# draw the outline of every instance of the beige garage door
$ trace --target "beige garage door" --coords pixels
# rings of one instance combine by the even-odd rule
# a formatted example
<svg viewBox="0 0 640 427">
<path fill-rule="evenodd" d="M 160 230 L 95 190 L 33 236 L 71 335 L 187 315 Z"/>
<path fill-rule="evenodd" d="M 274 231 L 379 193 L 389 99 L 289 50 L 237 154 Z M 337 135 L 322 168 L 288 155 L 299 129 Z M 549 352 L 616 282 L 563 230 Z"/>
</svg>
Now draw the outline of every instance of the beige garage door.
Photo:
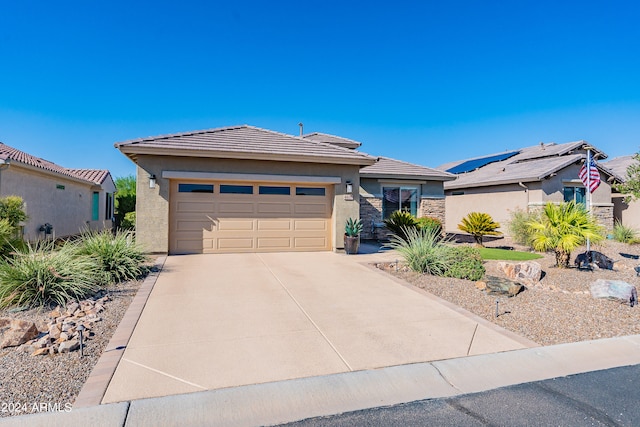
<svg viewBox="0 0 640 427">
<path fill-rule="evenodd" d="M 332 196 L 331 186 L 307 184 L 269 183 L 198 182 L 172 180 L 170 195 L 170 254 L 195 253 L 252 252 L 299 251 L 320 251 L 331 250 L 331 228 Z"/>
</svg>

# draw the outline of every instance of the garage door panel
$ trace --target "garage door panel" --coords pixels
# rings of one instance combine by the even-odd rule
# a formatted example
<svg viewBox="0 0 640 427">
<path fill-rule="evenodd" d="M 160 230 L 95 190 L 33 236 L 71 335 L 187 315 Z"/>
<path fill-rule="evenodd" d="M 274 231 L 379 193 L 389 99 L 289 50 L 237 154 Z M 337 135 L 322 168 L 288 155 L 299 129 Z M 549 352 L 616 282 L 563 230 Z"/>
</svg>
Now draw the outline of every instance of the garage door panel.
<svg viewBox="0 0 640 427">
<path fill-rule="evenodd" d="M 262 238 L 257 238 L 257 249 L 290 249 L 292 246 L 291 241 L 292 239 L 288 237 L 266 237 Z"/>
<path fill-rule="evenodd" d="M 292 213 L 291 203 L 257 203 L 257 214 L 283 214 L 288 215 Z"/>
<path fill-rule="evenodd" d="M 217 240 L 217 249 L 227 250 L 238 249 L 254 249 L 254 239 L 250 237 L 244 238 L 229 238 L 219 237 Z"/>
<path fill-rule="evenodd" d="M 306 230 L 323 231 L 327 231 L 327 221 L 320 219 L 315 220 L 311 219 L 307 219 L 303 220 L 294 220 L 294 230 Z"/>
<path fill-rule="evenodd" d="M 273 230 L 287 231 L 291 230 L 291 220 L 287 219 L 257 219 L 257 229 L 262 231 Z"/>
<path fill-rule="evenodd" d="M 208 213 L 214 212 L 215 204 L 212 202 L 192 202 L 177 202 L 177 213 L 184 213 L 203 212 L 203 213 L 210 212 Z"/>
<path fill-rule="evenodd" d="M 187 219 L 185 220 L 177 220 L 175 231 L 211 231 L 215 225 L 214 221 L 206 220 L 200 220 L 196 219 L 192 220 Z"/>
<path fill-rule="evenodd" d="M 325 203 L 321 204 L 317 203 L 310 204 L 312 203 L 295 203 L 295 214 L 308 214 L 319 215 L 324 216 L 327 212 L 327 204 Z"/>
<path fill-rule="evenodd" d="M 299 194 L 249 194 L 219 193 L 220 185 L 229 183 L 205 182 L 214 187 L 214 193 L 178 193 L 178 181 L 171 181 L 170 209 L 170 253 L 183 253 L 256 252 L 331 250 L 331 232 L 332 192 L 328 188 L 324 197 Z M 254 187 L 263 184 L 254 182 Z"/>
<path fill-rule="evenodd" d="M 298 237 L 294 238 L 295 248 L 308 248 L 306 249 L 315 248 L 322 248 L 328 246 L 328 242 L 326 238 L 318 237 Z"/>
<path fill-rule="evenodd" d="M 219 219 L 218 230 L 221 231 L 250 231 L 254 229 L 254 219 Z"/>
</svg>

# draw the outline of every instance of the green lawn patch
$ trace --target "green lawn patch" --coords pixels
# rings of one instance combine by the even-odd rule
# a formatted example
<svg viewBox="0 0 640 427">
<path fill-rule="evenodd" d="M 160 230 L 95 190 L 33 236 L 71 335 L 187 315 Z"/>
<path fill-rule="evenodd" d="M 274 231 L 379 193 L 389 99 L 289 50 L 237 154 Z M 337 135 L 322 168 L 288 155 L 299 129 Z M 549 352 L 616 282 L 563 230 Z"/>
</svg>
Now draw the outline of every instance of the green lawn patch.
<svg viewBox="0 0 640 427">
<path fill-rule="evenodd" d="M 536 253 L 516 251 L 512 250 L 492 248 L 479 248 L 480 254 L 484 260 L 500 260 L 519 261 L 523 261 L 537 259 L 542 258 L 542 256 Z"/>
</svg>

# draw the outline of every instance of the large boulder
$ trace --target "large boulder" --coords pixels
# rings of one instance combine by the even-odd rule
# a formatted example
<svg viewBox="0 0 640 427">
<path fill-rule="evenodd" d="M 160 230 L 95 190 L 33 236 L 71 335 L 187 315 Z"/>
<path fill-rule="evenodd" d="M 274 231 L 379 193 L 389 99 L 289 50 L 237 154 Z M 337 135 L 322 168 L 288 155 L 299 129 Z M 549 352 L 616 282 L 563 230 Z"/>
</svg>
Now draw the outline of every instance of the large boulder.
<svg viewBox="0 0 640 427">
<path fill-rule="evenodd" d="M 498 266 L 504 273 L 506 277 L 521 284 L 528 286 L 532 286 L 539 283 L 542 276 L 542 269 L 540 264 L 536 262 L 528 261 L 526 262 L 511 263 L 509 262 L 499 262 Z"/>
<path fill-rule="evenodd" d="M 596 267 L 602 269 L 613 270 L 614 264 L 614 260 L 608 257 L 602 253 L 597 251 L 590 251 L 579 254 L 574 261 L 575 266 L 579 268 L 592 268 Z"/>
<path fill-rule="evenodd" d="M 34 322 L 31 322 L 17 319 L 5 318 L 0 318 L 0 349 L 10 347 L 18 346 L 23 344 L 39 335 L 38 329 Z"/>
<path fill-rule="evenodd" d="M 484 279 L 476 283 L 476 287 L 481 290 L 483 290 L 490 295 L 505 295 L 511 297 L 515 296 L 524 290 L 525 288 L 522 284 L 503 278 L 492 276 L 488 276 Z"/>
<path fill-rule="evenodd" d="M 590 285 L 591 295 L 595 298 L 605 298 L 617 300 L 628 303 L 633 307 L 638 300 L 636 287 L 626 282 L 617 280 L 598 279 Z"/>
</svg>

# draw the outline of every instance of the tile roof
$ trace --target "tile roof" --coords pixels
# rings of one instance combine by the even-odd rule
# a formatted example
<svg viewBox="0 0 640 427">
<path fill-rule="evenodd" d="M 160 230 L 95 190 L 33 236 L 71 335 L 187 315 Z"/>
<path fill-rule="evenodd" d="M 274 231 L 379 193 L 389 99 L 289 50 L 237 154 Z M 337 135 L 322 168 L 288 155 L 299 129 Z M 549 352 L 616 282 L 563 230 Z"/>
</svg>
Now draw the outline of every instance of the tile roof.
<svg viewBox="0 0 640 427">
<path fill-rule="evenodd" d="M 137 154 L 159 154 L 213 157 L 304 161 L 325 163 L 324 162 L 368 165 L 374 163 L 376 159 L 366 154 L 342 147 L 246 125 L 241 125 L 207 130 L 188 132 L 136 139 L 114 144 L 117 148 L 134 159 Z"/>
<path fill-rule="evenodd" d="M 65 176 L 89 182 L 93 182 L 80 175 L 76 174 L 73 170 L 65 168 L 47 160 L 34 156 L 0 142 L 0 159 L 6 161 L 15 161 L 34 167 L 57 173 Z"/>
<path fill-rule="evenodd" d="M 600 159 L 607 158 L 606 154 L 595 147 L 591 147 L 587 141 L 578 141 L 560 144 L 553 143 L 545 144 L 544 143 L 515 150 L 516 154 L 507 159 L 490 163 L 469 172 L 458 174 L 456 180 L 445 184 L 445 189 L 454 189 L 524 182 L 538 181 L 573 163 L 581 162 L 586 157 L 585 147 L 590 146 L 592 150 Z M 495 154 L 452 162 L 439 166 L 439 170 L 448 170 L 470 160 L 477 160 L 496 155 Z M 599 163 L 601 171 L 615 177 L 613 173 Z"/>
<path fill-rule="evenodd" d="M 455 179 L 455 175 L 436 169 L 426 167 L 398 160 L 380 156 L 378 162 L 373 165 L 360 169 L 360 175 L 364 177 L 370 177 L 374 176 L 384 178 L 384 177 L 407 178 L 427 178 L 431 180 L 447 181 Z"/>
<path fill-rule="evenodd" d="M 69 171 L 87 181 L 92 182 L 96 184 L 102 184 L 107 177 L 108 177 L 110 173 L 108 170 L 88 169 L 66 169 Z"/>
<path fill-rule="evenodd" d="M 609 170 L 617 176 L 621 182 L 625 181 L 627 177 L 627 170 L 629 166 L 635 162 L 633 154 L 632 155 L 624 156 L 617 157 L 605 162 L 600 163 L 600 166 L 603 166 Z"/>
<path fill-rule="evenodd" d="M 360 142 L 353 140 L 333 135 L 318 132 L 302 135 L 302 138 L 311 140 L 321 142 L 332 144 L 351 149 L 355 149 L 363 145 Z"/>
</svg>

